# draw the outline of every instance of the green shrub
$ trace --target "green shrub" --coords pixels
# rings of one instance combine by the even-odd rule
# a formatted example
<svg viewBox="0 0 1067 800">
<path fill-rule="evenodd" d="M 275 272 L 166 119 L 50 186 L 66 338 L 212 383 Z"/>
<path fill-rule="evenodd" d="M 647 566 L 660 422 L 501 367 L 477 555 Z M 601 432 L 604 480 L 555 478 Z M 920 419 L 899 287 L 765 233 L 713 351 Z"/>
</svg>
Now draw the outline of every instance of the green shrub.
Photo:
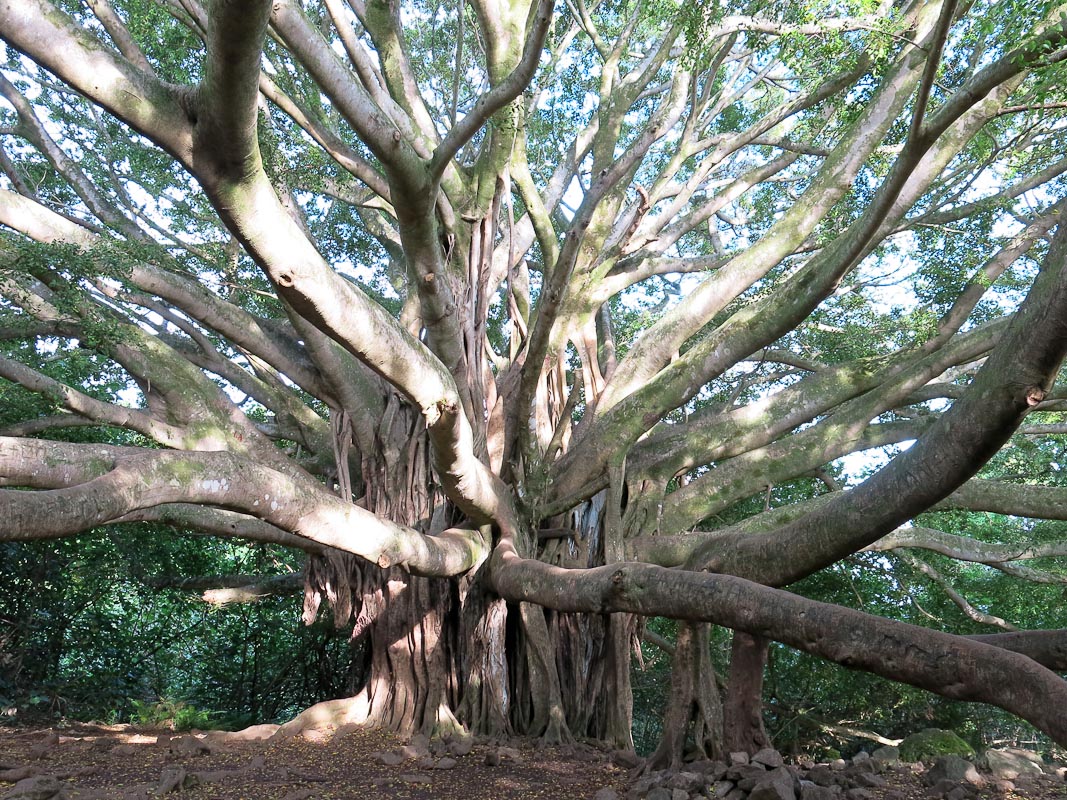
<svg viewBox="0 0 1067 800">
<path fill-rule="evenodd" d="M 952 731 L 930 728 L 906 737 L 899 746 L 900 757 L 902 761 L 909 762 L 932 761 L 941 756 L 948 755 L 955 755 L 965 758 L 973 758 L 975 754 L 971 746 Z"/>
<path fill-rule="evenodd" d="M 210 728 L 212 713 L 192 706 L 182 701 L 169 698 L 161 698 L 155 702 L 132 700 L 131 721 L 135 724 L 153 727 L 167 727 L 177 731 Z"/>
</svg>

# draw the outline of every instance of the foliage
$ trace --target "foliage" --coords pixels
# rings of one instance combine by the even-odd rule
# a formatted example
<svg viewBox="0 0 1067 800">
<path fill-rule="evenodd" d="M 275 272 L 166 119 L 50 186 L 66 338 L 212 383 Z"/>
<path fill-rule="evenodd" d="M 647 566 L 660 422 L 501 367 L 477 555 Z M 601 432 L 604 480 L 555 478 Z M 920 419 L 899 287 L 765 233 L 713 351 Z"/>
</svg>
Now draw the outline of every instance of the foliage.
<svg viewBox="0 0 1067 800">
<path fill-rule="evenodd" d="M 135 700 L 131 701 L 132 711 L 129 719 L 133 724 L 149 727 L 165 727 L 177 731 L 212 728 L 212 713 L 198 709 L 182 701 L 164 697 L 154 702 Z"/>
</svg>

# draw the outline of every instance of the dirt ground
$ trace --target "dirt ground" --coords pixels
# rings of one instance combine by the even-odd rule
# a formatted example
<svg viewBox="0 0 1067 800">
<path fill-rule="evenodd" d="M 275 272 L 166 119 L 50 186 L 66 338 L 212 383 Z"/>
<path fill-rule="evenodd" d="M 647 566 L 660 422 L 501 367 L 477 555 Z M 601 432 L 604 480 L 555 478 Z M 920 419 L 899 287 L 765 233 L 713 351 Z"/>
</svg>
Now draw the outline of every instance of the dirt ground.
<svg viewBox="0 0 1067 800">
<path fill-rule="evenodd" d="M 185 800 L 352 800 L 359 798 L 474 800 L 481 798 L 590 798 L 603 787 L 625 789 L 627 771 L 613 764 L 609 755 L 589 748 L 550 748 L 515 742 L 504 745 L 455 743 L 451 751 L 443 743 L 408 745 L 386 733 L 356 729 L 329 736 L 306 735 L 279 742 L 243 741 L 215 734 L 184 734 L 124 726 L 79 725 L 66 729 L 0 730 L 0 782 L 0 798 L 11 789 L 16 779 L 32 775 L 54 776 L 64 783 L 69 800 L 154 798 L 161 789 Z"/>
<path fill-rule="evenodd" d="M 328 736 L 312 732 L 282 741 L 246 740 L 258 732 L 253 729 L 244 736 L 210 733 L 183 734 L 125 726 L 77 725 L 67 728 L 33 729 L 0 729 L 0 798 L 5 797 L 19 779 L 55 777 L 69 800 L 140 800 L 169 794 L 187 800 L 351 800 L 356 798 L 470 800 L 530 799 L 587 800 L 608 787 L 624 798 L 633 770 L 615 763 L 613 755 L 588 746 L 542 747 L 530 742 L 494 743 L 402 741 L 386 733 L 353 728 Z M 870 789 L 871 800 L 916 800 L 933 797 L 917 776 L 903 769 L 892 772 L 889 786 Z M 985 788 L 979 796 L 1006 800 L 1067 800 L 1067 784 L 1039 783 L 1005 793 Z M 264 728 L 258 735 L 267 736 L 273 731 Z"/>
</svg>

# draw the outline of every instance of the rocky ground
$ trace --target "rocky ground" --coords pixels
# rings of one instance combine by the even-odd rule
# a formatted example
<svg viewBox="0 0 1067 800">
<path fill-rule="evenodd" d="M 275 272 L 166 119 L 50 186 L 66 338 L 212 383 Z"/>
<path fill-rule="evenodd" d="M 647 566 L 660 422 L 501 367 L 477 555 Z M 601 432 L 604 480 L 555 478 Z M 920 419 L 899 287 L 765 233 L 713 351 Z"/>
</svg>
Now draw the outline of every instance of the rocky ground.
<svg viewBox="0 0 1067 800">
<path fill-rule="evenodd" d="M 541 747 L 529 742 L 402 742 L 384 733 L 351 728 L 328 735 L 312 731 L 287 739 L 271 738 L 276 729 L 266 726 L 239 733 L 178 734 L 120 726 L 76 726 L 62 729 L 0 730 L 0 782 L 0 800 L 143 800 L 169 795 L 186 800 L 351 800 L 373 796 L 377 798 L 492 800 L 505 798 L 693 800 L 706 797 L 730 800 L 912 800 L 916 798 L 944 798 L 948 800 L 1067 800 L 1064 768 L 1045 764 L 1041 774 L 1022 772 L 1011 780 L 967 767 L 951 761 L 934 768 L 860 757 L 854 761 L 829 764 L 786 765 L 774 751 L 765 751 L 750 760 L 735 755 L 733 763 L 695 762 L 678 771 L 642 775 L 636 760 L 585 746 Z"/>
</svg>

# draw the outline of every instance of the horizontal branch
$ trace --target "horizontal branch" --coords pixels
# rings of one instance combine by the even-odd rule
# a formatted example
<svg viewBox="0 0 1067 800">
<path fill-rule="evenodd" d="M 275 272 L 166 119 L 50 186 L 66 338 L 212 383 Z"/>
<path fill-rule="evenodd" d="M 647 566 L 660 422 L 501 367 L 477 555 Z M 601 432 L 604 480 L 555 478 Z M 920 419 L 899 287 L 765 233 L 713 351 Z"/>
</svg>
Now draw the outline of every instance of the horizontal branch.
<svg viewBox="0 0 1067 800">
<path fill-rule="evenodd" d="M 569 570 L 519 558 L 506 538 L 493 553 L 491 578 L 496 591 L 511 602 L 532 602 L 559 611 L 605 614 L 616 612 L 710 622 L 768 638 L 828 660 L 922 688 L 950 698 L 991 703 L 1027 720 L 1061 744 L 1067 744 L 1067 717 L 1059 710 L 1067 705 L 1067 682 L 1029 658 L 992 645 L 819 602 L 732 576 L 663 568 L 642 563 Z"/>
<path fill-rule="evenodd" d="M 1067 543 L 1053 543 L 1042 545 L 1007 545 L 985 542 L 968 537 L 951 534 L 927 527 L 914 526 L 900 528 L 875 542 L 866 549 L 873 551 L 886 551 L 901 548 L 915 548 L 928 550 L 959 560 L 992 565 L 1004 562 L 1042 558 L 1067 556 Z"/>
<path fill-rule="evenodd" d="M 418 575 L 453 576 L 467 572 L 487 556 L 487 543 L 478 531 L 451 529 L 432 537 L 381 518 L 328 492 L 325 487 L 224 452 L 180 453 L 150 450 L 135 454 L 110 452 L 115 464 L 97 477 L 65 488 L 36 491 L 0 490 L 0 541 L 65 537 L 120 519 L 139 510 L 172 503 L 202 504 L 240 511 L 320 544 L 363 557 L 381 567 L 401 566 Z M 20 452 L 23 440 L 0 438 L 0 462 L 6 452 Z M 63 450 L 92 461 L 96 445 L 78 447 L 68 445 Z"/>
<path fill-rule="evenodd" d="M 280 596 L 291 595 L 302 590 L 304 581 L 303 576 L 295 572 L 279 575 L 266 576 L 256 575 L 233 575 L 188 577 L 162 576 L 152 576 L 144 578 L 143 583 L 152 588 L 191 591 L 202 591 L 201 599 L 210 604 L 220 606 L 235 603 L 244 603 L 255 602 L 269 596 Z"/>
</svg>

